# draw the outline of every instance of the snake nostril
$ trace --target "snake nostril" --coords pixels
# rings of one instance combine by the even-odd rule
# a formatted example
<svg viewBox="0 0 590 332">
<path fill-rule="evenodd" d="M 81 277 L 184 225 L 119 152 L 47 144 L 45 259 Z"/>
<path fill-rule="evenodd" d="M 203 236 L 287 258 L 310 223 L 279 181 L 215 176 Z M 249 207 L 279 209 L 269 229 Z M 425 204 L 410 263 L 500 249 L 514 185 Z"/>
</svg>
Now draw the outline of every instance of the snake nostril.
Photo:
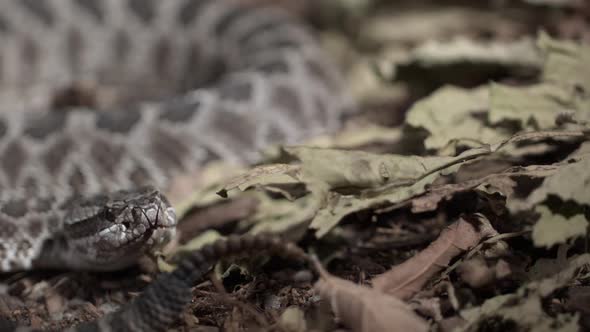
<svg viewBox="0 0 590 332">
<path fill-rule="evenodd" d="M 130 227 L 130 223 L 127 221 L 123 222 L 122 221 L 122 225 L 126 228 L 124 229 L 129 229 Z"/>
</svg>

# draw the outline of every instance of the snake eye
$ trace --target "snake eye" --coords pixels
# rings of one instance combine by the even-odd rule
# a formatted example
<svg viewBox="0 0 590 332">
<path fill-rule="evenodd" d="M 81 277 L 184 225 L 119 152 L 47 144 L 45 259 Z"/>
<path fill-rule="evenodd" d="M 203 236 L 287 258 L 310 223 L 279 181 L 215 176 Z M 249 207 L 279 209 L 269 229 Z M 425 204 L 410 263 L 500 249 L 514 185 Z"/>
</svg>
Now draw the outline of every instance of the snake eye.
<svg viewBox="0 0 590 332">
<path fill-rule="evenodd" d="M 115 214 L 113 210 L 109 208 L 108 208 L 104 210 L 104 217 L 107 221 L 111 222 L 115 222 L 116 218 Z"/>
</svg>

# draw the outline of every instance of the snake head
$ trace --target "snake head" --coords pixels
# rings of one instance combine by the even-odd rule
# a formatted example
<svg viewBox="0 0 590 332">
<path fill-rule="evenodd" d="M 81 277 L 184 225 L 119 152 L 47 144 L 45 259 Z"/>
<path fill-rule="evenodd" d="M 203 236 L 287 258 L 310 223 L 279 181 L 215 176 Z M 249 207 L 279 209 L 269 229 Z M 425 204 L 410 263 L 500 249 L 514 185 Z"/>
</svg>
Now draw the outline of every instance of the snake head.
<svg viewBox="0 0 590 332">
<path fill-rule="evenodd" d="M 63 260 L 76 269 L 109 270 L 118 269 L 129 265 L 135 262 L 139 256 L 162 246 L 170 241 L 175 234 L 176 218 L 175 212 L 166 198 L 159 190 L 151 186 L 133 190 L 118 191 L 107 195 L 98 195 L 70 203 L 64 220 L 64 230 L 62 239 L 61 250 L 66 256 Z"/>
</svg>

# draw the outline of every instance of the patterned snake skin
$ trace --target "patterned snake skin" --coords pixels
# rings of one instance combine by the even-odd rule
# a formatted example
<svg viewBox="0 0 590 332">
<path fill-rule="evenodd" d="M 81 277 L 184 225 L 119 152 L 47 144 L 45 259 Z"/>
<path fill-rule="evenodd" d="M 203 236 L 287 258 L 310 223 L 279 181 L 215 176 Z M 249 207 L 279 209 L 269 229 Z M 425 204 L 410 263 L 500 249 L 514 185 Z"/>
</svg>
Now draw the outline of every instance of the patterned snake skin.
<svg viewBox="0 0 590 332">
<path fill-rule="evenodd" d="M 110 270 L 130 265 L 140 254 L 167 242 L 175 234 L 176 216 L 164 194 L 177 179 L 197 173 L 207 161 L 218 159 L 236 163 L 255 162 L 261 149 L 275 143 L 290 143 L 337 128 L 344 113 L 351 108 L 338 74 L 307 29 L 280 10 L 245 6 L 234 1 L 206 0 L 5 0 L 0 1 L 0 212 L 0 272 L 44 268 Z M 127 307 L 96 322 L 74 328 L 79 331 L 165 331 L 190 299 L 190 287 L 219 256 L 248 250 L 281 249 L 294 253 L 293 247 L 279 241 L 260 237 L 228 240 L 206 248 L 185 260 L 176 272 L 164 275 Z"/>
<path fill-rule="evenodd" d="M 0 0 L 0 240 L 0 272 L 39 268 L 57 268 L 111 270 L 131 264 L 144 250 L 166 243 L 174 234 L 175 215 L 164 195 L 174 180 L 184 175 L 194 174 L 208 161 L 219 159 L 237 163 L 248 163 L 256 160 L 261 149 L 273 143 L 290 143 L 337 128 L 343 113 L 350 108 L 337 73 L 305 27 L 277 9 L 261 8 L 221 0 Z"/>
</svg>

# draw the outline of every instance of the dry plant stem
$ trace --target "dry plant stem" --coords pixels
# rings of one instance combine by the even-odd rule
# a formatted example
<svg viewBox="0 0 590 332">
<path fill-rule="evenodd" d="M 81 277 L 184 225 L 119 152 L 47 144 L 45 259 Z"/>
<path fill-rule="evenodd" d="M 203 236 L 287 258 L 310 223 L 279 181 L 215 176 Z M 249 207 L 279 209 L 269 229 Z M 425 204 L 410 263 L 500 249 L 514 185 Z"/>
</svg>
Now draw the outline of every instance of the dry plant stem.
<svg viewBox="0 0 590 332">
<path fill-rule="evenodd" d="M 375 190 L 367 191 L 367 193 L 372 195 L 399 186 L 410 185 L 419 181 L 432 174 L 445 169 L 451 166 L 492 154 L 498 151 L 508 144 L 535 139 L 562 137 L 585 137 L 589 135 L 583 131 L 539 131 L 537 132 L 531 132 L 516 134 L 503 142 L 492 145 L 487 144 L 475 149 L 481 149 L 482 151 L 473 154 L 459 160 L 455 160 L 435 168 L 414 179 L 399 179 L 403 181 L 386 185 Z"/>
<path fill-rule="evenodd" d="M 514 135 L 508 139 L 498 145 L 495 151 L 497 151 L 509 144 L 534 139 L 550 138 L 563 137 L 578 137 L 580 138 L 588 136 L 588 133 L 584 131 L 565 131 L 548 130 L 544 131 L 540 131 L 520 133 Z"/>
</svg>

